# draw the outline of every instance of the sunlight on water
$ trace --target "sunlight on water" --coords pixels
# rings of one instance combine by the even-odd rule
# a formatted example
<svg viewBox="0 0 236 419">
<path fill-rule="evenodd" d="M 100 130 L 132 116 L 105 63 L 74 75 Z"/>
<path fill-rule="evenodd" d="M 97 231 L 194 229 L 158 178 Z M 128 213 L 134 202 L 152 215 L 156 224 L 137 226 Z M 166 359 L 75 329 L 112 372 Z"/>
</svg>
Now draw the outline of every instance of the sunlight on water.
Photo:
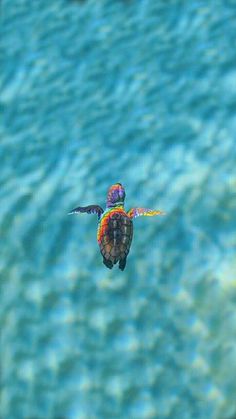
<svg viewBox="0 0 236 419">
<path fill-rule="evenodd" d="M 28 2 L 24 0 L 4 0 L 2 6 L 1 43 L 2 47 L 1 100 L 3 115 L 0 126 L 1 176 L 0 198 L 1 246 L 0 270 L 1 276 L 0 312 L 1 350 L 1 419 L 234 419 L 236 414 L 236 317 L 235 212 L 236 208 L 235 99 L 236 86 L 235 55 L 235 1 L 203 2 L 199 0 L 189 2 L 145 0 L 57 0 Z M 124 273 L 115 267 L 111 272 L 103 264 L 96 241 L 97 220 L 95 215 L 66 216 L 75 205 L 105 204 L 107 188 L 115 182 L 121 182 L 126 188 L 126 210 L 136 206 L 161 209 L 167 212 L 166 217 L 148 218 L 140 217 L 134 221 L 134 237 Z"/>
</svg>

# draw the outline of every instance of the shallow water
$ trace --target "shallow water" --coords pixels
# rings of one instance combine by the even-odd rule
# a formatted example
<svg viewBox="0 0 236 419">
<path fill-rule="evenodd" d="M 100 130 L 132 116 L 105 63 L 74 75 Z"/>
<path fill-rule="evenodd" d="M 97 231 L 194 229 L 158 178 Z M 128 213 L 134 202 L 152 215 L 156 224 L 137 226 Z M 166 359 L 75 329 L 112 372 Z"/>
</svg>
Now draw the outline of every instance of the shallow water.
<svg viewBox="0 0 236 419">
<path fill-rule="evenodd" d="M 196 419 L 230 419 L 236 416 L 236 264 L 235 260 L 236 160 L 236 58 L 234 45 L 236 13 L 236 1 L 126 0 L 53 0 L 47 1 L 5 0 L 2 5 L 1 46 L 1 106 L 3 110 L 0 131 L 1 172 L 0 207 L 2 245 L 0 262 L 1 282 L 0 320 L 1 336 L 1 419 Z M 139 218 L 134 221 L 134 238 L 124 273 L 115 267 L 111 272 L 104 267 L 96 242 L 96 216 L 67 217 L 67 212 L 77 205 L 96 203 L 103 207 L 109 185 L 118 181 L 126 186 L 126 208 L 141 206 L 166 210 L 166 218 Z"/>
</svg>

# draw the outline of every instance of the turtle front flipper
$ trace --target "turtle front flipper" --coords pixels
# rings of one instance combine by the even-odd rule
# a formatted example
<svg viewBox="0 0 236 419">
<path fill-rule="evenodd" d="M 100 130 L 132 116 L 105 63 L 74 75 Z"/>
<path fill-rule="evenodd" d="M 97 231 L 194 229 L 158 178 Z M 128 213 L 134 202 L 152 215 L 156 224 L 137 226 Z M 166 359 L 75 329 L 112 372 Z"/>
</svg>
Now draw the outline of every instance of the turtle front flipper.
<svg viewBox="0 0 236 419">
<path fill-rule="evenodd" d="M 158 210 L 153 210 L 146 208 L 131 208 L 127 213 L 128 217 L 132 219 L 137 217 L 140 216 L 150 216 L 161 215 L 165 215 L 165 212 Z"/>
<path fill-rule="evenodd" d="M 97 214 L 99 219 L 101 215 L 104 211 L 99 205 L 88 205 L 90 206 L 81 207 L 77 207 L 70 211 L 68 214 L 69 215 L 80 213 Z"/>
</svg>

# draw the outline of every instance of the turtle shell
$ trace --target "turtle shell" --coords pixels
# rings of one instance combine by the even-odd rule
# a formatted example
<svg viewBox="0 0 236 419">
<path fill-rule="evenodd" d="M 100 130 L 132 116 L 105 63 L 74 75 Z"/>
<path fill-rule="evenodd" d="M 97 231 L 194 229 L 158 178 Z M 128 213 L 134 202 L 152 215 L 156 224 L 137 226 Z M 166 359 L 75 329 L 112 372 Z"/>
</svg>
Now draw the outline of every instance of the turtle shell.
<svg viewBox="0 0 236 419">
<path fill-rule="evenodd" d="M 133 232 L 133 224 L 131 219 L 127 215 L 125 211 L 115 210 L 115 209 L 108 213 L 101 222 L 103 228 L 102 229 L 102 233 L 99 242 L 101 253 L 104 259 L 109 262 L 111 266 L 119 261 L 125 260 L 129 252 L 132 240 Z"/>
</svg>

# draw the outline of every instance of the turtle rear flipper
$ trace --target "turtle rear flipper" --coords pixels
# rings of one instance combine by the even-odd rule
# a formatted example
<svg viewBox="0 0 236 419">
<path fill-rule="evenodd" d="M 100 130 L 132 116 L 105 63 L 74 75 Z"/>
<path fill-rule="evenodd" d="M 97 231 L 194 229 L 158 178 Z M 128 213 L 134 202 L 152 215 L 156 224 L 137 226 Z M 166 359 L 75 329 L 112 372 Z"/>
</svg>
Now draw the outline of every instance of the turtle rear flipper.
<svg viewBox="0 0 236 419">
<path fill-rule="evenodd" d="M 107 268 L 112 269 L 113 268 L 113 264 L 112 261 L 109 260 L 104 257 L 103 258 L 103 262 Z"/>
<path fill-rule="evenodd" d="M 125 269 L 126 263 L 126 258 L 122 259 L 119 261 L 119 269 L 121 269 L 123 271 Z"/>
</svg>

